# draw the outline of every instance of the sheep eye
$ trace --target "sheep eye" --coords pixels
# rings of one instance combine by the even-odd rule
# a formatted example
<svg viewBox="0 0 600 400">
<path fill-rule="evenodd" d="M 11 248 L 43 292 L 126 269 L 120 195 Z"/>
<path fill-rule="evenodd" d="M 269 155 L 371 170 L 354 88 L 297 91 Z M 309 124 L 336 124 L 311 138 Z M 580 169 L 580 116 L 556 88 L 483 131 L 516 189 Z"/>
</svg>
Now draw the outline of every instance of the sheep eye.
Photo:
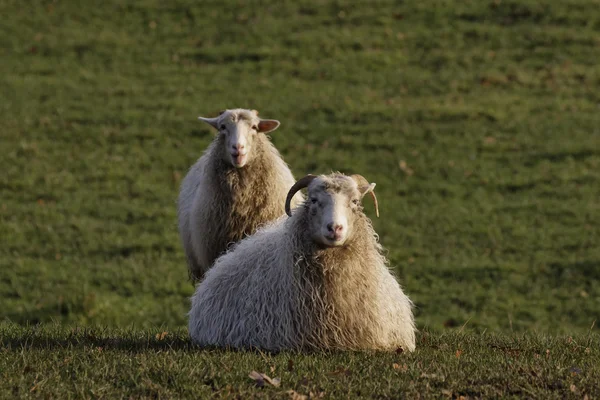
<svg viewBox="0 0 600 400">
<path fill-rule="evenodd" d="M 358 205 L 359 203 L 359 199 L 353 199 L 352 202 L 354 205 Z"/>
<path fill-rule="evenodd" d="M 316 204 L 318 200 L 317 198 L 312 198 L 310 199 L 312 204 Z"/>
<path fill-rule="evenodd" d="M 253 125 L 252 128 L 253 130 L 258 131 L 258 127 L 255 125 Z"/>
<path fill-rule="evenodd" d="M 225 130 L 226 129 L 226 125 L 224 124 L 223 123 L 220 127 L 221 130 Z"/>
</svg>

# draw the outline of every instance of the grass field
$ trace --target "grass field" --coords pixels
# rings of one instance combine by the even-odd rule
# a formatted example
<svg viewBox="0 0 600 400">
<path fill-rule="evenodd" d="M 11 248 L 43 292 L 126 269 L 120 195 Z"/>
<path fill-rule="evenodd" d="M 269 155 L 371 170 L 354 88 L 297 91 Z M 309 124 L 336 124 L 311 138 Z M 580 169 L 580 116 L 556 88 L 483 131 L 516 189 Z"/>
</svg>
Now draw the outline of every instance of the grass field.
<svg viewBox="0 0 600 400">
<path fill-rule="evenodd" d="M 1 397 L 68 398 L 207 398 L 211 397 L 240 398 L 289 398 L 297 400 L 312 398 L 420 398 L 538 398 L 542 399 L 587 398 L 591 399 L 600 397 L 600 341 L 598 335 L 552 338 L 529 334 L 505 336 L 454 332 L 438 335 L 422 332 L 419 341 L 419 350 L 412 354 L 380 353 L 338 353 L 301 355 L 293 353 L 269 354 L 250 352 L 230 352 L 216 349 L 200 350 L 188 342 L 186 330 L 166 331 L 161 329 L 135 330 L 128 329 L 114 330 L 83 328 L 67 329 L 52 325 L 37 329 L 4 324 L 0 328 L 3 350 L 0 359 L 0 393 Z M 279 379 L 279 386 L 253 380 L 248 377 L 254 371 L 265 374 L 273 379 Z"/>
<path fill-rule="evenodd" d="M 177 232 L 175 203 L 181 178 L 211 140 L 213 133 L 195 117 L 234 107 L 256 108 L 266 118 L 278 118 L 283 125 L 271 137 L 296 175 L 334 171 L 362 174 L 376 183 L 382 217 L 373 223 L 407 293 L 416 303 L 417 323 L 428 339 L 416 354 L 370 356 L 354 354 L 296 357 L 294 362 L 306 367 L 281 387 L 298 389 L 299 376 L 354 365 L 352 379 L 311 378 L 324 392 L 342 394 L 368 381 L 368 392 L 392 397 L 399 389 L 439 396 L 442 389 L 473 396 L 543 396 L 539 390 L 582 397 L 582 391 L 570 392 L 569 379 L 593 393 L 598 366 L 570 376 L 568 363 L 590 363 L 594 351 L 569 353 L 568 336 L 598 344 L 600 301 L 600 6 L 598 0 L 532 1 L 281 1 L 106 1 L 100 6 L 76 2 L 0 0 L 0 281 L 0 310 L 6 366 L 0 397 L 13 390 L 36 397 L 58 384 L 75 397 L 110 397 L 121 390 L 134 396 L 153 396 L 139 379 L 162 381 L 158 396 L 190 396 L 190 384 L 215 371 L 219 395 L 229 383 L 237 390 L 248 390 L 247 369 L 267 368 L 258 355 L 193 350 L 184 337 L 189 295 L 193 294 Z M 74 326 L 133 346 L 111 346 L 96 360 L 92 349 L 105 346 L 79 332 L 75 343 L 68 333 Z M 125 386 L 102 386 L 101 380 L 114 378 L 122 368 L 142 368 Z M 177 332 L 173 349 L 143 340 L 159 331 Z M 57 360 L 71 357 L 86 375 L 69 387 L 74 369 L 56 367 Z M 546 363 L 537 375 L 544 384 L 517 369 L 532 367 L 538 352 Z M 24 343 L 20 338 L 38 334 L 34 324 L 60 323 L 63 328 L 41 328 L 44 340 Z M 523 360 L 489 348 L 495 343 L 521 349 Z M 503 382 L 511 377 L 535 385 L 512 392 Z M 420 379 L 419 361 L 446 380 Z M 155 375 L 159 365 L 176 375 L 174 386 Z M 396 383 L 392 362 L 409 365 L 409 371 Z M 273 359 L 279 373 L 291 355 L 278 355 Z M 244 366 L 221 372 L 220 359 Z M 30 392 L 36 374 L 48 384 Z M 28 364 L 48 365 L 48 375 L 37 368 L 24 372 Z M 277 388 L 262 388 L 251 393 L 277 394 Z M 545 346 L 562 357 L 546 359 Z M 479 390 L 467 393 L 471 376 Z M 460 344 L 464 357 L 454 357 Z M 481 374 L 472 371 L 481 362 Z"/>
</svg>

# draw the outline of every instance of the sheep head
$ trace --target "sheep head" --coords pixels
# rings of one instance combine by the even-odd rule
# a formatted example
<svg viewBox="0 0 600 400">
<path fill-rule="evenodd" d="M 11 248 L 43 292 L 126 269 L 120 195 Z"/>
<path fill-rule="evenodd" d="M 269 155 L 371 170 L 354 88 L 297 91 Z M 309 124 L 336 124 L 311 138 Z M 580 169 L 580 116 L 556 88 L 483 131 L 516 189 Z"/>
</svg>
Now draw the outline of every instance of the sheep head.
<svg viewBox="0 0 600 400">
<path fill-rule="evenodd" d="M 280 124 L 278 120 L 264 119 L 259 118 L 256 110 L 239 109 L 223 110 L 218 117 L 212 118 L 199 117 L 199 119 L 209 124 L 218 130 L 219 134 L 225 136 L 223 154 L 224 159 L 230 163 L 233 167 L 242 168 L 252 160 L 254 140 L 257 134 L 261 133 L 265 134 L 278 128 Z"/>
<path fill-rule="evenodd" d="M 303 188 L 308 188 L 308 198 L 305 204 L 308 212 L 309 228 L 312 238 L 317 244 L 328 247 L 334 247 L 343 246 L 348 240 L 352 238 L 354 222 L 362 211 L 361 199 L 370 192 L 375 202 L 378 216 L 377 201 L 374 193 L 375 183 L 370 183 L 360 175 L 347 176 L 339 173 L 324 176 L 307 175 L 296 182 L 289 191 L 286 202 L 286 213 L 291 217 L 290 202 L 295 193 Z"/>
</svg>

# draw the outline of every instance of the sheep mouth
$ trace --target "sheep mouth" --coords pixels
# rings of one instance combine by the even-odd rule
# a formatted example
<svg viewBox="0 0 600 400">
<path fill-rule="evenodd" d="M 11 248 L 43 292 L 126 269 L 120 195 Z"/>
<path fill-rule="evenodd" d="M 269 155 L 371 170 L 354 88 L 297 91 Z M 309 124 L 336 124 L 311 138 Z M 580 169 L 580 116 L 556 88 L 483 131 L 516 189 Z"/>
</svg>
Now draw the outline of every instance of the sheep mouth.
<svg viewBox="0 0 600 400">
<path fill-rule="evenodd" d="M 338 235 L 326 235 L 322 237 L 322 244 L 327 247 L 340 247 L 344 245 L 346 241 L 346 237 Z"/>
<path fill-rule="evenodd" d="M 231 156 L 232 162 L 236 168 L 240 168 L 244 167 L 247 163 L 248 159 L 248 154 L 246 153 L 231 153 Z"/>
</svg>

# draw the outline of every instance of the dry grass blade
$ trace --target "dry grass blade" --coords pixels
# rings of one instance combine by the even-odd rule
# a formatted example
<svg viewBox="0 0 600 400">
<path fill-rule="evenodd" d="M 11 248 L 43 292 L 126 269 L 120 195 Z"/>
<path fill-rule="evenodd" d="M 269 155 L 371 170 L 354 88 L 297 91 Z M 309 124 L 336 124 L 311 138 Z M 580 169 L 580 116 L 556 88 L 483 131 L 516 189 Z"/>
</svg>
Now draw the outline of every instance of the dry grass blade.
<svg viewBox="0 0 600 400">
<path fill-rule="evenodd" d="M 281 382 L 280 378 L 271 378 L 267 375 L 256 371 L 252 371 L 249 375 L 249 378 L 253 379 L 255 382 L 257 386 L 264 386 L 265 382 L 275 387 L 279 387 Z"/>
<path fill-rule="evenodd" d="M 301 394 L 293 390 L 289 390 L 286 392 L 290 397 L 290 399 L 295 400 L 307 400 L 309 397 L 306 395 Z"/>
</svg>

